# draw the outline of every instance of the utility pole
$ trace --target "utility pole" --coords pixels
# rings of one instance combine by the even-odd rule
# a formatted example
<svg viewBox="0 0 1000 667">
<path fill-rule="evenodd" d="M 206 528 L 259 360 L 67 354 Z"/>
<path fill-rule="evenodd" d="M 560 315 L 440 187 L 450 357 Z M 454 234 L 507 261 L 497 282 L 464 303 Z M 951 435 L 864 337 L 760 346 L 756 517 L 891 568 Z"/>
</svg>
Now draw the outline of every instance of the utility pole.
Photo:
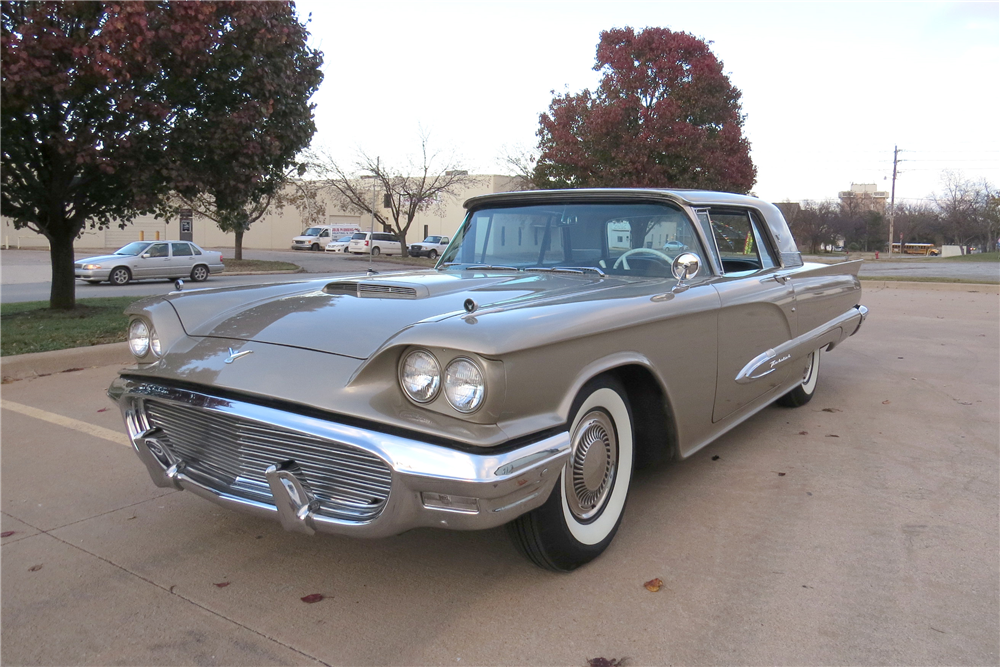
<svg viewBox="0 0 1000 667">
<path fill-rule="evenodd" d="M 888 251 L 891 258 L 892 252 L 893 237 L 894 227 L 894 210 L 895 188 L 897 174 L 898 154 L 899 150 L 898 145 L 894 147 L 893 174 L 892 178 L 891 195 L 889 217 L 889 244 Z M 900 251 L 901 255 L 903 249 L 901 244 Z"/>
</svg>

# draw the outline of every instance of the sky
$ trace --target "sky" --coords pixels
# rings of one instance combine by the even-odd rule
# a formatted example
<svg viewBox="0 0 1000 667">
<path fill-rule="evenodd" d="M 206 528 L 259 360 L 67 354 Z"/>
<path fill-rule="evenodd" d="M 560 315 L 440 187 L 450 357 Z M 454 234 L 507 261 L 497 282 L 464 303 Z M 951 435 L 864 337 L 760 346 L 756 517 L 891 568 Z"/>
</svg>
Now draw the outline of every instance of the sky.
<svg viewBox="0 0 1000 667">
<path fill-rule="evenodd" d="M 758 173 L 754 194 L 770 201 L 830 200 L 853 183 L 876 183 L 883 191 L 891 190 L 894 146 L 900 148 L 895 200 L 919 203 L 942 191 L 943 171 L 950 170 L 965 179 L 1000 182 L 1000 2 L 937 3 L 933 2 L 589 2 L 585 0 L 368 2 L 307 0 L 296 3 L 299 16 L 310 20 L 311 46 L 324 52 L 324 82 L 313 99 L 318 130 L 312 144 L 349 167 L 361 151 L 403 168 L 419 154 L 422 133 L 440 165 L 449 161 L 478 174 L 510 173 L 502 164 L 503 153 L 533 148 L 540 114 L 547 110 L 554 94 L 595 88 L 599 78 L 593 67 L 599 32 L 615 27 L 665 27 L 707 39 L 733 85 L 742 91 L 744 129 Z"/>
</svg>

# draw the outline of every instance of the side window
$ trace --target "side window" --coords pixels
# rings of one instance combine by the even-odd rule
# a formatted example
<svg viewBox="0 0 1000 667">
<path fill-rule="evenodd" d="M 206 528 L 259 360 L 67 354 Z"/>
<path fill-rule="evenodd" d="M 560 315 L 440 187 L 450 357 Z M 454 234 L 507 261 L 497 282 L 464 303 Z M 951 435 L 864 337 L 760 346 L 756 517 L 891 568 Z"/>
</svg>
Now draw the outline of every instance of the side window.
<svg viewBox="0 0 1000 667">
<path fill-rule="evenodd" d="M 172 243 L 171 246 L 173 256 L 177 257 L 184 256 L 192 256 L 193 253 L 190 245 L 186 243 Z"/>
<path fill-rule="evenodd" d="M 321 238 L 328 238 L 330 235 L 329 230 L 323 230 L 320 235 Z"/>
<path fill-rule="evenodd" d="M 709 225 L 718 249 L 724 273 L 728 275 L 758 271 L 776 266 L 767 241 L 759 226 L 759 222 L 748 210 L 734 209 L 709 209 L 708 214 Z"/>
<path fill-rule="evenodd" d="M 165 243 L 158 243 L 150 246 L 146 253 L 153 258 L 163 258 L 168 257 L 168 245 Z"/>
</svg>

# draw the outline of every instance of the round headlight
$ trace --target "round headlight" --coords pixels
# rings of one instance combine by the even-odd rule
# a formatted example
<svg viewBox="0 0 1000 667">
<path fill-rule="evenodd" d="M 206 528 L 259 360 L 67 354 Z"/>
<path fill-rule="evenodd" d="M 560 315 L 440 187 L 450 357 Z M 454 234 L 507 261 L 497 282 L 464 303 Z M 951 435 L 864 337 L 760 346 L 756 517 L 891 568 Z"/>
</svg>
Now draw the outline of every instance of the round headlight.
<svg viewBox="0 0 1000 667">
<path fill-rule="evenodd" d="M 483 373 L 475 363 L 465 358 L 458 358 L 451 362 L 446 369 L 444 379 L 444 386 L 445 394 L 450 404 L 459 412 L 470 413 L 478 409 L 481 405 L 485 396 L 485 379 Z"/>
<path fill-rule="evenodd" d="M 149 328 L 143 320 L 139 319 L 133 319 L 129 326 L 128 340 L 131 351 L 133 355 L 140 358 L 146 355 L 149 349 L 150 341 L 150 335 Z"/>
<path fill-rule="evenodd" d="M 400 385 L 409 398 L 418 403 L 426 403 L 435 398 L 439 390 L 441 378 L 439 364 L 433 355 L 424 350 L 416 350 L 406 355 L 400 366 Z"/>
</svg>

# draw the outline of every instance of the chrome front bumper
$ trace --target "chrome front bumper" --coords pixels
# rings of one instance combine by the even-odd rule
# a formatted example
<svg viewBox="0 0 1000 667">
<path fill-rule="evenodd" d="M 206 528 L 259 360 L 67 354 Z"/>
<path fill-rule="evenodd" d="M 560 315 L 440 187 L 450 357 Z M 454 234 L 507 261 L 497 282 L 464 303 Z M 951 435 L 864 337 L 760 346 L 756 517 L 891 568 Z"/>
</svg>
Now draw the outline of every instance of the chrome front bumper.
<svg viewBox="0 0 1000 667">
<path fill-rule="evenodd" d="M 570 449 L 569 433 L 560 433 L 502 454 L 475 454 L 268 407 L 129 378 L 116 378 L 107 395 L 120 406 L 133 447 L 157 486 L 187 490 L 223 506 L 280 521 L 286 529 L 311 534 L 317 531 L 363 537 L 380 537 L 394 535 L 416 527 L 437 527 L 462 530 L 483 529 L 501 525 L 544 503 L 560 475 Z M 158 428 L 150 428 L 144 417 L 144 401 L 193 407 L 224 420 L 230 418 L 292 431 L 340 448 L 349 447 L 382 460 L 391 472 L 391 482 L 384 506 L 374 519 L 354 520 L 331 517 L 317 512 L 318 502 L 307 477 L 294 459 L 277 457 L 264 471 L 272 502 L 247 496 L 234 486 L 206 482 L 204 477 L 188 474 L 189 462 L 179 458 L 160 443 Z"/>
</svg>

